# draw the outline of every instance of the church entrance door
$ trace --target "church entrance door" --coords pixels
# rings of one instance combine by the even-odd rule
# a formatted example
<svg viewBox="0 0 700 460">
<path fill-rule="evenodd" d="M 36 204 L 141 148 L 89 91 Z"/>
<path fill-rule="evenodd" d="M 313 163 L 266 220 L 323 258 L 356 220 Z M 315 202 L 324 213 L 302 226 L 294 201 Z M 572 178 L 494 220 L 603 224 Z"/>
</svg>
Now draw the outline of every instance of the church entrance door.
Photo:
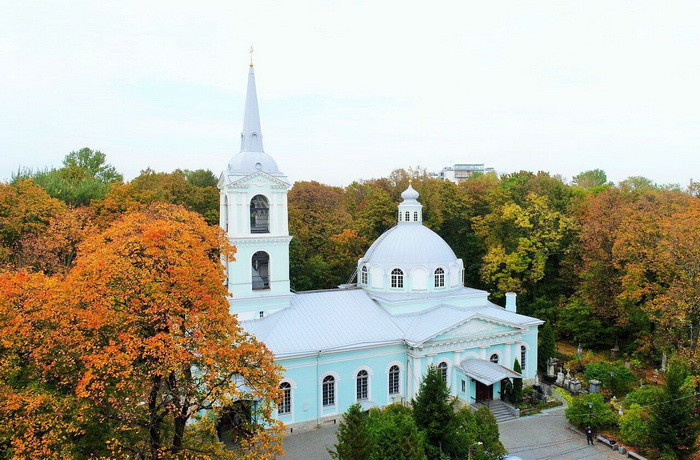
<svg viewBox="0 0 700 460">
<path fill-rule="evenodd" d="M 485 401 L 489 401 L 493 399 L 493 385 L 486 385 L 476 380 L 476 398 L 477 402 Z"/>
</svg>

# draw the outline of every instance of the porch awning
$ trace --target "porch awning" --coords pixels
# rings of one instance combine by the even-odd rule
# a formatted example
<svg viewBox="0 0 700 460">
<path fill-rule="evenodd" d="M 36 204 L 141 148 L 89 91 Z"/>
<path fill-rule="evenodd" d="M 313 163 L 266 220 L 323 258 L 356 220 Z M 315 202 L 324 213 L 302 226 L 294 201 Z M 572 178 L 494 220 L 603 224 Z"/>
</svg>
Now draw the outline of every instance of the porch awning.
<svg viewBox="0 0 700 460">
<path fill-rule="evenodd" d="M 506 368 L 498 364 L 489 361 L 477 359 L 468 359 L 461 362 L 460 366 L 466 375 L 486 385 L 491 385 L 506 378 L 522 378 L 522 375 L 512 370 Z"/>
</svg>

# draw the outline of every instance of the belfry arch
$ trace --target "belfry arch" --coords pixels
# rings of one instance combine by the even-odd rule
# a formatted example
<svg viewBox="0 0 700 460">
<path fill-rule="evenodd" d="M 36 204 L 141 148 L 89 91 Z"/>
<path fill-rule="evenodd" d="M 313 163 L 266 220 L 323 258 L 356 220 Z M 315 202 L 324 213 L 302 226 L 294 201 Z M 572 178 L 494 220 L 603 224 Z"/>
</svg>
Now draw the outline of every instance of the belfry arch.
<svg viewBox="0 0 700 460">
<path fill-rule="evenodd" d="M 269 233 L 269 204 L 268 200 L 264 195 L 258 194 L 253 197 L 250 203 L 250 225 L 251 233 Z"/>
</svg>

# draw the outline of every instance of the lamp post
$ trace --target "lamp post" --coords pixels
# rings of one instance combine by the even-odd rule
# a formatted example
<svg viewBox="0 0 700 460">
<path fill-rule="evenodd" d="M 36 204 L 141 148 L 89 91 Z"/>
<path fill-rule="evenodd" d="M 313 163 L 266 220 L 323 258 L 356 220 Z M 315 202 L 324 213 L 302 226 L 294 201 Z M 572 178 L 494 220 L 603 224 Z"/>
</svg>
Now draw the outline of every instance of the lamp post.
<svg viewBox="0 0 700 460">
<path fill-rule="evenodd" d="M 614 371 L 610 371 L 611 383 L 611 391 L 614 395 L 614 378 L 615 374 Z"/>
<path fill-rule="evenodd" d="M 475 446 L 483 445 L 483 443 L 481 442 L 477 442 L 470 445 L 468 451 L 468 460 L 472 460 L 472 447 Z"/>
<path fill-rule="evenodd" d="M 589 424 L 592 424 L 592 416 L 593 402 L 591 401 L 588 402 L 589 412 Z"/>
</svg>

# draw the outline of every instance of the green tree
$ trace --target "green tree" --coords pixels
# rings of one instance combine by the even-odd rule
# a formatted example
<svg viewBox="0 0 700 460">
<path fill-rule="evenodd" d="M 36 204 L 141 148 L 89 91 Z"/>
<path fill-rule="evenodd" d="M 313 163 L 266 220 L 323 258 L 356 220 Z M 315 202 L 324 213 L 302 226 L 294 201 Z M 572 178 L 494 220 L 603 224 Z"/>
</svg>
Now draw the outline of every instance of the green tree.
<svg viewBox="0 0 700 460">
<path fill-rule="evenodd" d="M 523 382 L 521 378 L 514 378 L 513 381 L 512 399 L 513 403 L 518 403 L 522 402 L 523 398 Z M 518 359 L 516 358 L 514 361 L 513 370 L 518 373 L 522 373 L 522 369 Z"/>
<path fill-rule="evenodd" d="M 449 389 L 442 377 L 441 371 L 435 366 L 429 366 L 426 374 L 412 403 L 413 409 L 413 415 L 419 428 L 425 432 L 427 441 L 426 452 L 429 458 L 439 458 L 444 453 L 446 448 L 451 442 L 454 432 L 448 428 L 454 426 L 454 402 L 450 397 Z"/>
<path fill-rule="evenodd" d="M 72 206 L 82 206 L 89 205 L 91 200 L 104 198 L 114 183 L 121 183 L 122 175 L 118 173 L 114 167 L 106 163 L 106 155 L 99 151 L 94 151 L 88 148 L 83 149 L 69 153 L 63 161 L 63 167 L 59 169 L 46 169 L 34 171 L 27 169 L 19 172 L 13 176 L 12 182 L 16 183 L 19 179 L 31 178 L 51 196 L 59 199 Z"/>
<path fill-rule="evenodd" d="M 661 449 L 666 449 L 674 452 L 683 458 L 696 451 L 696 442 L 700 428 L 699 422 L 694 415 L 695 400 L 694 396 L 694 386 L 686 381 L 689 374 L 689 368 L 688 363 L 678 357 L 672 357 L 669 362 L 666 374 L 663 397 L 664 401 L 653 406 L 651 417 L 652 438 L 656 446 Z"/>
<path fill-rule="evenodd" d="M 328 449 L 330 456 L 335 459 L 344 460 L 369 459 L 373 449 L 369 432 L 364 414 L 362 413 L 360 405 L 356 403 L 351 406 L 344 415 L 338 426 L 337 435 L 338 443 L 334 445 L 335 451 Z"/>
<path fill-rule="evenodd" d="M 587 381 L 595 379 L 600 381 L 603 386 L 611 390 L 614 394 L 623 395 L 632 389 L 636 382 L 636 378 L 632 373 L 622 362 L 612 363 L 601 361 L 599 362 L 591 362 L 585 366 L 584 375 Z"/>
<path fill-rule="evenodd" d="M 617 423 L 617 415 L 604 400 L 603 396 L 599 393 L 592 393 L 573 397 L 570 405 L 566 408 L 565 413 L 566 418 L 571 424 L 581 428 L 589 424 L 596 430 L 604 429 L 614 427 Z M 589 403 L 592 403 L 592 407 L 589 407 Z"/>
<path fill-rule="evenodd" d="M 390 405 L 382 410 L 373 409 L 370 413 L 366 422 L 372 438 L 373 449 L 370 459 L 375 460 L 392 460 L 396 459 L 417 460 L 422 460 L 426 458 L 425 451 L 425 435 L 419 431 L 410 409 L 400 405 Z"/>
<path fill-rule="evenodd" d="M 623 441 L 632 445 L 641 447 L 645 447 L 649 445 L 651 437 L 651 433 L 649 417 L 649 413 L 643 409 L 640 405 L 635 403 L 629 406 L 620 418 L 620 431 Z"/>
<path fill-rule="evenodd" d="M 573 178 L 574 185 L 587 189 L 591 189 L 603 186 L 607 184 L 607 175 L 603 170 L 599 169 L 593 169 L 595 170 L 590 170 L 580 173 Z"/>
<path fill-rule="evenodd" d="M 187 181 L 192 185 L 196 187 L 204 188 L 209 187 L 217 187 L 218 182 L 217 178 L 211 170 L 200 169 L 194 170 L 190 170 L 184 169 L 183 173 Z"/>
<path fill-rule="evenodd" d="M 546 322 L 543 327 L 538 339 L 538 368 L 541 370 L 546 370 L 547 362 L 550 358 L 556 357 L 556 341 L 554 329 L 550 322 Z"/>
</svg>

